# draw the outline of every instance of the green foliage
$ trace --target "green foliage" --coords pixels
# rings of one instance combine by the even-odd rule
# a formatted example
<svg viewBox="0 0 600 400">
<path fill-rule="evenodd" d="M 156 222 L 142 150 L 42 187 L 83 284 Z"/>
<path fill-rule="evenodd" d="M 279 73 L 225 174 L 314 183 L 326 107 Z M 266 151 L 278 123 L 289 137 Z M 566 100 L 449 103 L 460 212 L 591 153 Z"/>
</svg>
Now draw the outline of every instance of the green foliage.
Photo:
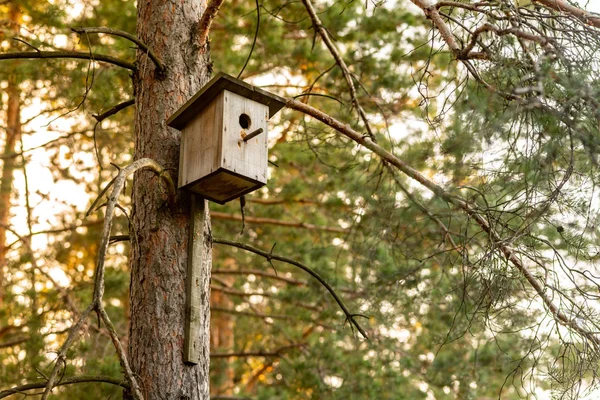
<svg viewBox="0 0 600 400">
<path fill-rule="evenodd" d="M 550 318 L 538 295 L 500 249 L 471 217 L 429 193 L 373 155 L 322 124 L 286 110 L 275 117 L 270 138 L 270 184 L 247 197 L 245 230 L 237 220 L 213 218 L 213 236 L 244 242 L 302 262 L 330 283 L 356 317 L 370 339 L 360 339 L 323 285 L 297 268 L 215 244 L 212 287 L 213 353 L 224 355 L 210 361 L 213 394 L 248 396 L 257 399 L 441 399 L 526 398 L 545 388 L 575 399 L 581 377 L 591 382 L 597 371 L 597 354 Z M 590 327 L 597 322 L 597 314 L 569 303 L 592 301 L 598 256 L 597 204 L 593 204 L 599 150 L 597 57 L 586 53 L 552 56 L 545 52 L 534 66 L 513 36 L 481 36 L 493 53 L 493 63 L 476 64 L 481 81 L 493 84 L 493 91 L 473 79 L 467 81 L 450 52 L 440 52 L 429 34 L 430 22 L 401 3 L 390 5 L 347 1 L 314 5 L 355 79 L 359 101 L 368 114 L 377 142 L 414 168 L 468 202 L 517 253 L 567 310 L 586 312 Z M 6 276 L 7 290 L 0 312 L 0 342 L 26 332 L 22 344 L 0 348 L 0 388 L 34 380 L 51 369 L 54 354 L 83 303 L 88 305 L 101 225 L 94 223 L 74 230 L 68 227 L 103 218 L 102 206 L 86 218 L 83 211 L 70 203 L 53 221 L 66 230 L 48 234 L 48 247 L 32 253 L 24 247 L 12 250 Z M 346 80 L 312 25 L 301 2 L 267 1 L 260 3 L 260 26 L 252 54 L 241 77 L 257 83 L 272 82 L 265 89 L 304 100 L 362 133 L 367 127 L 356 117 Z M 23 106 L 31 106 L 40 97 L 51 115 L 97 114 L 133 96 L 128 72 L 117 67 L 70 60 L 35 62 L 21 60 L 3 63 L 0 81 L 21 81 Z M 76 17 L 65 12 L 68 2 L 21 2 L 30 35 L 11 50 L 53 49 L 56 34 L 66 35 L 68 48 L 134 59 L 134 47 L 124 39 L 102 35 L 75 35 L 68 27 L 105 26 L 135 33 L 135 2 L 112 0 L 89 5 Z M 115 171 L 99 169 L 95 163 L 123 165 L 131 160 L 134 110 L 127 109 L 94 128 L 94 120 L 77 121 L 72 128 L 84 132 L 46 150 L 53 181 L 82 183 L 92 202 Z M 214 68 L 238 76 L 248 56 L 257 25 L 255 4 L 235 0 L 223 5 L 210 33 Z M 105 329 L 90 321 L 69 354 L 64 376 L 88 374 L 120 377 L 122 371 Z M 127 245 L 111 245 L 106 280 L 106 308 L 122 338 L 127 336 L 129 270 L 126 263 Z M 56 398 L 107 398 L 120 396 L 121 389 L 112 385 L 83 384 L 55 390 Z M 58 270 L 69 280 L 68 297 L 44 274 Z M 224 206 L 211 205 L 213 211 L 239 215 L 238 201 Z M 116 219 L 113 234 L 130 232 L 126 216 Z M 575 284 L 560 291 L 553 286 L 566 279 Z M 518 102 L 505 94 L 521 93 Z"/>
</svg>

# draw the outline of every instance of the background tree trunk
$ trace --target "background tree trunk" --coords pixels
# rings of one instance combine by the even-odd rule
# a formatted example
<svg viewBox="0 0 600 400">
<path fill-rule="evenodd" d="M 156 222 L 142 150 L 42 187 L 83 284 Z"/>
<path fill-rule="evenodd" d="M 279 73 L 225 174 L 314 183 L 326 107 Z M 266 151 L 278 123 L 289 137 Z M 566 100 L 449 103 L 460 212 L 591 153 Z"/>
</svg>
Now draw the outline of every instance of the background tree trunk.
<svg viewBox="0 0 600 400">
<path fill-rule="evenodd" d="M 21 132 L 20 109 L 21 111 L 19 80 L 17 76 L 18 62 L 14 62 L 11 68 L 13 72 L 10 76 L 6 90 L 8 96 L 6 118 L 6 126 L 4 148 L 2 154 L 3 158 L 3 162 L 0 181 L 0 305 L 2 305 L 5 291 L 4 266 L 5 268 L 7 263 L 6 254 L 6 226 L 10 226 L 10 219 L 11 197 L 16 157 L 14 157 L 16 143 L 20 138 Z M 19 29 L 19 22 L 21 14 L 18 6 L 13 3 L 9 3 L 9 7 L 10 31 L 16 36 Z"/>
<path fill-rule="evenodd" d="M 190 203 L 188 194 L 180 193 L 174 204 L 168 203 L 158 178 L 149 172 L 140 172 L 134 176 L 133 195 L 131 278 L 131 311 L 129 351 L 132 366 L 147 399 L 209 399 L 209 331 L 207 325 L 200 339 L 202 346 L 202 356 L 198 365 L 185 365 L 183 355 L 186 290 L 185 280 L 187 257 Z M 148 157 L 155 160 L 175 176 L 178 168 L 180 133 L 166 126 L 166 119 L 207 81 L 210 74 L 209 53 L 196 45 L 195 29 L 204 9 L 204 3 L 193 1 L 169 2 L 151 0 L 138 2 L 137 36 L 149 46 L 167 66 L 166 78 L 161 79 L 155 72 L 154 65 L 142 52 L 138 52 L 137 65 L 139 70 L 133 78 L 136 98 L 135 159 Z M 204 268 L 210 269 L 210 246 L 206 245 Z M 204 230 L 210 233 L 210 221 L 207 216 Z M 207 278 L 206 295 L 210 292 Z"/>
</svg>

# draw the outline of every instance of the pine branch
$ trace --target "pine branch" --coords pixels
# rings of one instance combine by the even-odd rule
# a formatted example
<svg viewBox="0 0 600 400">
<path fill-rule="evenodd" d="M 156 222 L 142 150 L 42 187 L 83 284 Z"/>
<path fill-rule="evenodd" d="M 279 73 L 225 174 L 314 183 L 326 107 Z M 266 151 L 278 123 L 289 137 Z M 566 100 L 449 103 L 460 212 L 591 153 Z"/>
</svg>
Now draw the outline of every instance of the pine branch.
<svg viewBox="0 0 600 400">
<path fill-rule="evenodd" d="M 569 328 L 588 340 L 593 344 L 596 349 L 600 351 L 600 341 L 595 334 L 584 327 L 574 318 L 570 318 L 554 304 L 552 296 L 546 293 L 545 286 L 541 284 L 517 256 L 517 251 L 510 246 L 500 236 L 495 229 L 480 212 L 460 196 L 448 192 L 403 161 L 374 142 L 369 138 L 360 134 L 347 125 L 315 108 L 294 99 L 288 99 L 286 107 L 302 112 L 324 123 L 350 139 L 375 153 L 383 160 L 389 163 L 445 201 L 459 208 L 475 221 L 488 236 L 492 247 L 499 250 L 505 259 L 516 268 L 534 290 L 558 323 Z"/>
<path fill-rule="evenodd" d="M 24 52 L 18 52 L 0 53 L 0 60 L 15 59 L 77 59 L 99 61 L 118 66 L 132 71 L 136 71 L 136 68 L 134 64 L 111 56 L 100 54 L 92 54 L 88 52 L 82 52 L 62 50 L 63 51 L 46 51 Z"/>
<path fill-rule="evenodd" d="M 574 6 L 563 0 L 533 0 L 534 3 L 540 4 L 547 8 L 563 13 L 566 13 L 578 19 L 588 25 L 598 28 L 600 28 L 600 16 L 591 13 L 578 7 Z"/>
</svg>

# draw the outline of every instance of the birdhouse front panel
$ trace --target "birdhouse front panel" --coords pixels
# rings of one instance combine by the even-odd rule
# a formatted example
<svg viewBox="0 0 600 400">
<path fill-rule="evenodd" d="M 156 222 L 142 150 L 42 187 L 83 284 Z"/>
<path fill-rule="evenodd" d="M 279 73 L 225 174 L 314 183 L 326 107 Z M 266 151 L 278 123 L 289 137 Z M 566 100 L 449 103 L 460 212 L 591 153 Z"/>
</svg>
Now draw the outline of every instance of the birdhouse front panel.
<svg viewBox="0 0 600 400">
<path fill-rule="evenodd" d="M 266 184 L 267 180 L 267 159 L 268 155 L 267 136 L 269 113 L 269 108 L 265 105 L 226 90 L 224 93 L 223 138 L 221 166 L 231 172 L 245 176 L 259 183 Z"/>
</svg>

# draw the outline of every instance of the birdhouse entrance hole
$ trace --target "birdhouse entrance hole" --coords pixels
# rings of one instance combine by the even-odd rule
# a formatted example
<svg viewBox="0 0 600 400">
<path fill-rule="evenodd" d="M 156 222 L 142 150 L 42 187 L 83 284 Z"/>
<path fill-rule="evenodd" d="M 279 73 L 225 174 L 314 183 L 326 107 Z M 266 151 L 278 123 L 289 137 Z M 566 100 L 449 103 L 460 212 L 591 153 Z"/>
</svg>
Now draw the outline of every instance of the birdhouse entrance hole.
<svg viewBox="0 0 600 400">
<path fill-rule="evenodd" d="M 239 122 L 240 126 L 244 129 L 249 129 L 251 125 L 251 119 L 248 115 L 244 113 L 239 116 Z"/>
</svg>

